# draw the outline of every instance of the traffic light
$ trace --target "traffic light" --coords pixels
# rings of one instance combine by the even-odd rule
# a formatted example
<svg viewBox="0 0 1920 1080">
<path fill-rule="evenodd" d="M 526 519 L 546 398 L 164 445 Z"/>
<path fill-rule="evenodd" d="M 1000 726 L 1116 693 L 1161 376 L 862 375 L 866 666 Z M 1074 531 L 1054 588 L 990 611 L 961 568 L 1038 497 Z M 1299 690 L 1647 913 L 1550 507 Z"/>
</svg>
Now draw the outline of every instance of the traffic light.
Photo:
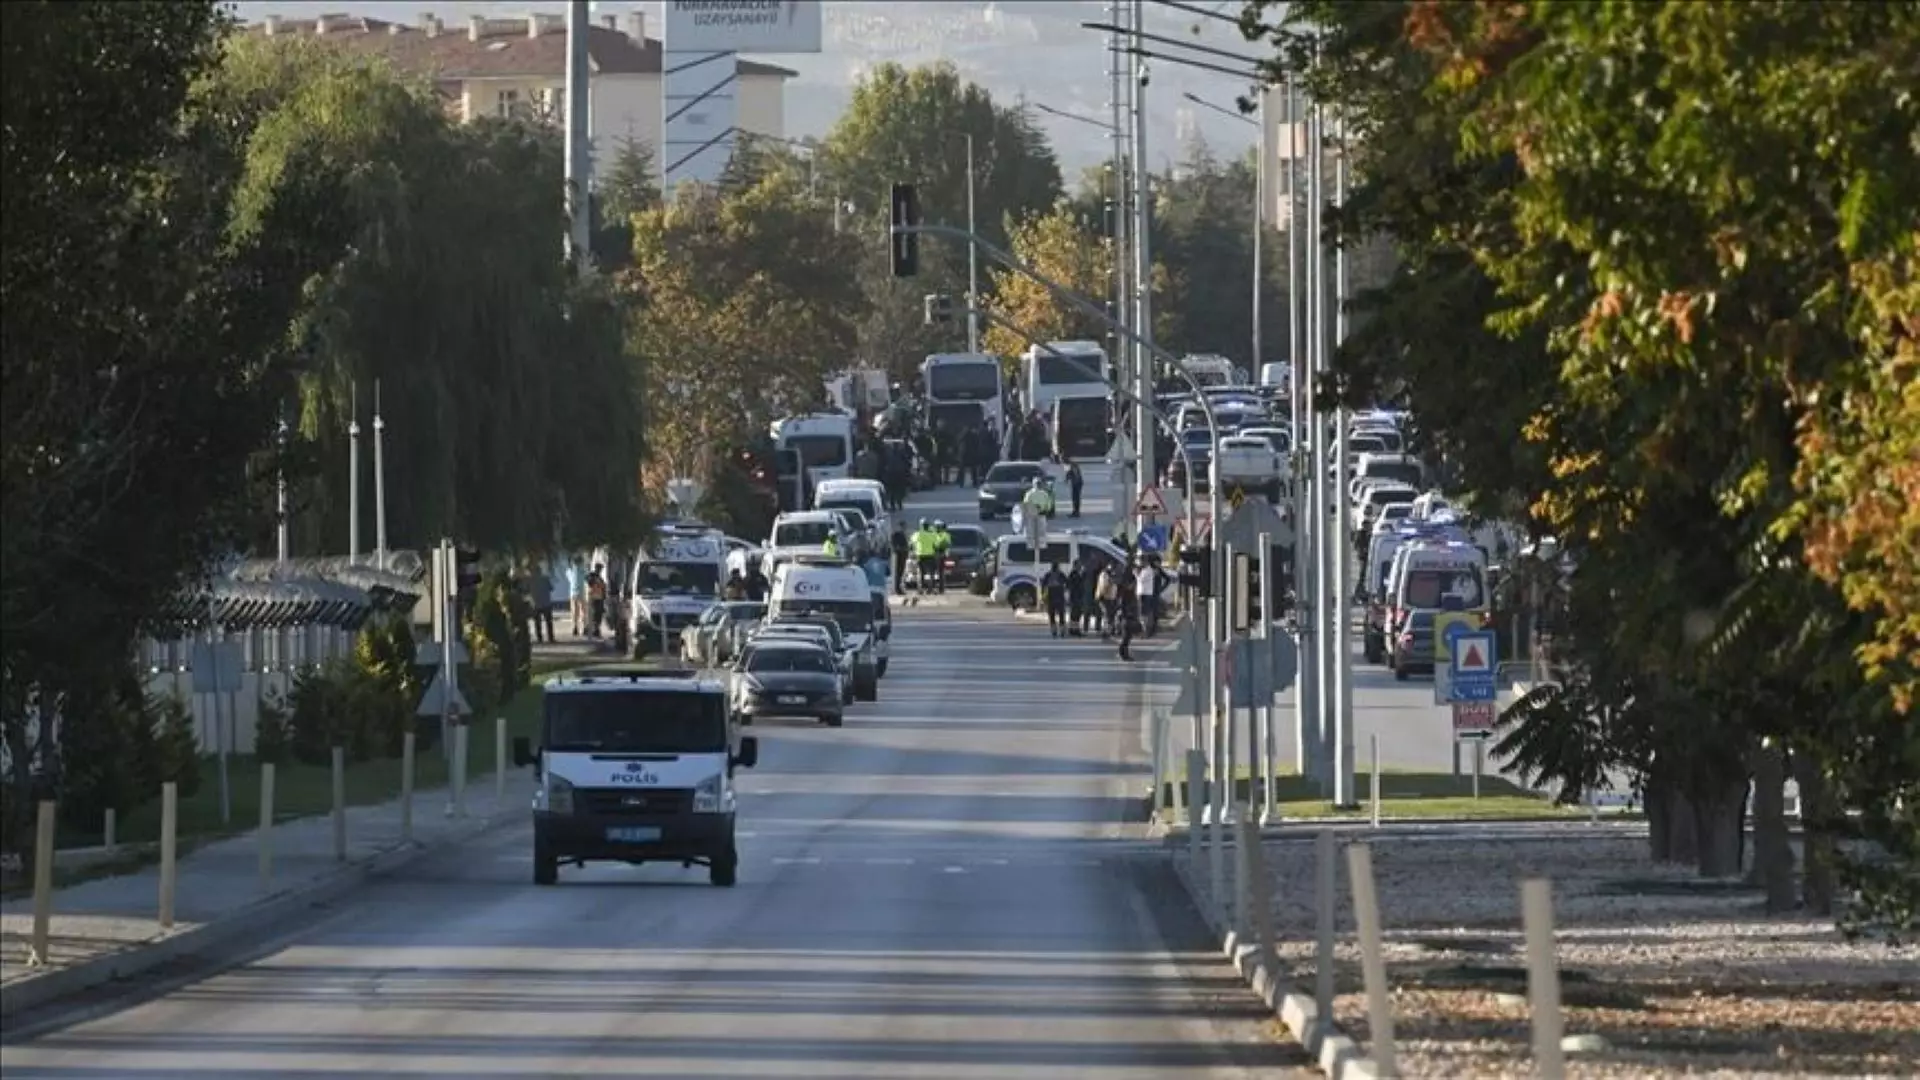
<svg viewBox="0 0 1920 1080">
<path fill-rule="evenodd" d="M 1179 557 L 1181 565 L 1178 580 L 1181 586 L 1196 590 L 1200 598 L 1209 598 L 1213 595 L 1212 580 L 1212 550 L 1207 547 L 1190 547 L 1182 550 Z"/>
<path fill-rule="evenodd" d="M 916 190 L 913 184 L 894 183 L 891 189 L 890 263 L 892 275 L 898 278 L 917 276 L 919 234 L 901 231 L 907 227 L 921 224 Z"/>
<path fill-rule="evenodd" d="M 463 608 L 471 602 L 475 596 L 482 577 L 481 562 L 481 554 L 477 549 L 456 549 L 455 561 L 456 565 L 456 595 Z"/>
</svg>

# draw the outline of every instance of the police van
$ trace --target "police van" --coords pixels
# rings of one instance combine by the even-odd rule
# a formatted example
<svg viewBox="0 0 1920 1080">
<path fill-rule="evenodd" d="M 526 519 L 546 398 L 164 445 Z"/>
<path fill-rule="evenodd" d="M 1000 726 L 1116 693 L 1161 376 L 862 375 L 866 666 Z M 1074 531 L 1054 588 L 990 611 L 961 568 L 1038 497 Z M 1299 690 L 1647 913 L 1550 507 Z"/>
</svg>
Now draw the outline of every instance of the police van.
<svg viewBox="0 0 1920 1080">
<path fill-rule="evenodd" d="M 1041 611 L 1039 584 L 1051 565 L 1058 563 L 1064 573 L 1083 561 L 1090 573 L 1100 572 L 1110 565 L 1126 563 L 1128 555 L 1111 542 L 1076 530 L 1046 533 L 1037 552 L 1025 535 L 1011 534 L 997 537 L 985 568 L 993 582 L 989 598 L 991 603 L 1008 605 L 1016 610 Z"/>
<path fill-rule="evenodd" d="M 669 651 L 685 627 L 695 624 L 719 598 L 730 551 L 729 539 L 722 530 L 693 522 L 660 526 L 653 540 L 635 556 L 631 576 L 630 630 L 636 647 Z"/>
<path fill-rule="evenodd" d="M 533 802 L 533 879 L 538 886 L 555 884 L 561 862 L 582 865 L 590 861 L 665 862 L 707 866 L 712 885 L 733 887 L 737 874 L 734 769 L 757 764 L 757 739 L 739 736 L 729 721 L 725 685 L 696 672 L 625 668 L 604 668 L 551 680 L 543 690 L 539 747 L 523 736 L 514 740 L 514 763 L 535 769 L 538 782 Z"/>
<path fill-rule="evenodd" d="M 781 566 L 773 579 L 767 609 L 767 622 L 794 617 L 826 617 L 838 624 L 850 656 L 855 700 L 877 701 L 878 680 L 884 673 L 889 644 L 879 636 L 883 629 L 890 638 L 891 620 L 878 627 L 874 618 L 873 587 L 865 571 L 845 560 L 804 554 Z"/>
<path fill-rule="evenodd" d="M 1489 607 L 1485 552 L 1468 542 L 1416 540 L 1402 547 L 1396 554 L 1389 581 L 1386 642 L 1388 666 L 1402 682 L 1415 673 L 1432 673 L 1435 657 L 1433 634 L 1435 616 L 1444 610 L 1474 613 L 1483 624 Z"/>
</svg>

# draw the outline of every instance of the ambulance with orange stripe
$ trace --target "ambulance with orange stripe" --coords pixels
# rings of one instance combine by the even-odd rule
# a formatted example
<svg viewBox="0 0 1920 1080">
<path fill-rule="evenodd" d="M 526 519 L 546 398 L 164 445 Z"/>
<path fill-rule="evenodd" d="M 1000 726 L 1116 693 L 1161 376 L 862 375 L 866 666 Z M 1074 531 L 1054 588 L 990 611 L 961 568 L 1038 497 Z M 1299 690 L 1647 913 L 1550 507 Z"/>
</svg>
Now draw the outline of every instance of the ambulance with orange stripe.
<svg viewBox="0 0 1920 1080">
<path fill-rule="evenodd" d="M 1389 578 L 1386 620 L 1387 664 L 1401 682 L 1416 674 L 1433 674 L 1435 651 L 1433 636 L 1435 617 L 1443 612 L 1464 612 L 1474 616 L 1475 626 L 1487 626 L 1490 613 L 1490 592 L 1487 579 L 1487 553 L 1471 542 L 1416 540 L 1397 550 Z"/>
</svg>

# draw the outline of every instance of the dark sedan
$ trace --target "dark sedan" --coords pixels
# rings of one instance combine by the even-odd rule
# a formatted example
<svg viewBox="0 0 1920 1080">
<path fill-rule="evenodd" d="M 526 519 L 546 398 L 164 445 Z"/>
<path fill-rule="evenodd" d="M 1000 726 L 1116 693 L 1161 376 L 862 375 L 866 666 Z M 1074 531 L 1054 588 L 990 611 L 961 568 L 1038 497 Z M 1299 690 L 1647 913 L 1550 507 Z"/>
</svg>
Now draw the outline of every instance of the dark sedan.
<svg viewBox="0 0 1920 1080">
<path fill-rule="evenodd" d="M 732 693 L 734 713 L 744 725 L 760 717 L 797 716 L 811 718 L 832 727 L 842 726 L 844 703 L 840 693 L 841 679 L 835 659 L 823 647 L 797 642 L 761 642 L 749 646 L 734 667 Z"/>
<path fill-rule="evenodd" d="M 991 543 L 983 529 L 969 525 L 949 526 L 950 543 L 943 566 L 943 576 L 948 584 L 968 585 L 982 568 Z"/>
<path fill-rule="evenodd" d="M 990 521 L 997 517 L 1010 515 L 1013 508 L 1020 504 L 1035 478 L 1046 476 L 1045 466 L 1032 460 L 995 463 L 990 469 L 978 493 L 979 518 L 983 521 Z"/>
</svg>

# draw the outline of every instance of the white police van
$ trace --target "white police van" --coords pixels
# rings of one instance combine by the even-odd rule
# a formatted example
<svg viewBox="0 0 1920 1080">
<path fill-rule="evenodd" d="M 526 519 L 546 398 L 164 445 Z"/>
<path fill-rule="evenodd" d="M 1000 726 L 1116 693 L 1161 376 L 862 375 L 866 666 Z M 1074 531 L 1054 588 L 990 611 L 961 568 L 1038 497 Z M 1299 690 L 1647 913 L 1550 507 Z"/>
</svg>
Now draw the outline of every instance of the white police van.
<svg viewBox="0 0 1920 1080">
<path fill-rule="evenodd" d="M 516 765 L 535 767 L 539 781 L 533 803 L 533 879 L 539 885 L 555 884 L 561 862 L 583 865 L 588 861 L 665 862 L 707 866 L 712 885 L 733 887 L 737 872 L 734 769 L 757 764 L 757 739 L 739 736 L 729 721 L 725 684 L 697 673 L 627 668 L 603 668 L 550 681 L 544 688 L 539 749 L 522 736 L 513 747 Z"/>
<path fill-rule="evenodd" d="M 1128 555 L 1111 542 L 1076 530 L 1046 533 L 1040 550 L 1036 552 L 1026 536 L 1019 534 L 1007 534 L 996 539 L 985 569 L 992 575 L 993 583 L 989 598 L 991 603 L 1008 605 L 1016 610 L 1041 611 L 1039 584 L 1051 565 L 1057 563 L 1063 572 L 1069 572 L 1076 563 L 1084 562 L 1090 572 L 1100 572 L 1110 565 L 1126 563 Z"/>
<path fill-rule="evenodd" d="M 652 541 L 634 559 L 630 585 L 632 598 L 630 628 L 635 646 L 669 652 L 685 627 L 695 624 L 720 597 L 730 551 L 729 538 L 721 530 L 692 522 L 661 526 Z"/>
<path fill-rule="evenodd" d="M 800 556 L 780 567 L 772 582 L 766 617 L 769 623 L 797 616 L 829 617 L 839 625 L 850 658 L 853 680 L 853 701 L 877 701 L 878 680 L 884 673 L 886 643 L 880 640 L 875 622 L 872 585 L 865 571 L 847 561 L 821 556 Z"/>
</svg>

